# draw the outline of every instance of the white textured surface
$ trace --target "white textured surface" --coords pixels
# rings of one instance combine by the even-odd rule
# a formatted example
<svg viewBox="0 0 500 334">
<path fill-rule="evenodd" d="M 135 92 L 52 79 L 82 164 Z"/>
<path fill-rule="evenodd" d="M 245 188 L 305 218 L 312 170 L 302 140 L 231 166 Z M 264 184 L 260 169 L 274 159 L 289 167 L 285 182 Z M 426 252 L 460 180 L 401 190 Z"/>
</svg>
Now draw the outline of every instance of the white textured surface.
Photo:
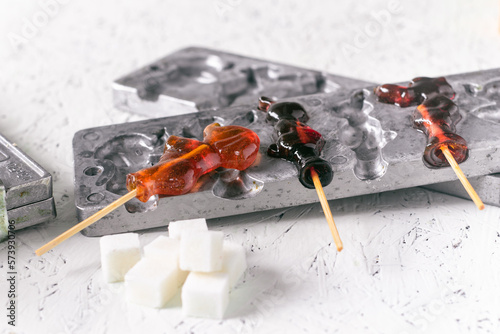
<svg viewBox="0 0 500 334">
<path fill-rule="evenodd" d="M 499 1 L 405 1 L 401 9 L 384 28 L 364 40 L 356 35 L 374 20 L 372 14 L 387 7 L 388 1 L 217 0 L 193 1 L 154 0 L 132 1 L 67 0 L 42 28 L 22 46 L 12 48 L 7 34 L 20 34 L 26 19 L 31 20 L 40 10 L 39 1 L 0 1 L 0 131 L 52 173 L 58 217 L 54 222 L 17 233 L 18 290 L 19 296 L 18 333 L 288 333 L 292 332 L 329 333 L 498 333 L 500 329 L 500 226 L 500 208 L 490 207 L 479 213 L 471 202 L 420 189 L 411 189 L 330 202 L 346 249 L 337 255 L 319 204 L 208 222 L 212 230 L 222 230 L 227 238 L 246 247 L 249 268 L 241 284 L 231 294 L 231 301 L 224 322 L 182 318 L 178 296 L 165 309 L 151 310 L 124 302 L 121 285 L 105 285 L 99 267 L 99 240 L 77 235 L 39 259 L 33 250 L 75 223 L 71 143 L 74 132 L 84 128 L 142 119 L 112 108 L 110 83 L 117 77 L 177 49 L 191 45 L 202 45 L 379 82 L 404 81 L 420 75 L 430 76 L 500 67 Z M 141 244 L 146 244 L 164 231 L 141 233 Z M 5 307 L 6 281 L 0 280 L 0 301 Z M 0 245 L 0 266 L 6 259 L 5 243 Z M 0 329 L 8 331 L 3 310 L 0 314 Z M 228 10 L 221 17 L 214 6 Z"/>
</svg>

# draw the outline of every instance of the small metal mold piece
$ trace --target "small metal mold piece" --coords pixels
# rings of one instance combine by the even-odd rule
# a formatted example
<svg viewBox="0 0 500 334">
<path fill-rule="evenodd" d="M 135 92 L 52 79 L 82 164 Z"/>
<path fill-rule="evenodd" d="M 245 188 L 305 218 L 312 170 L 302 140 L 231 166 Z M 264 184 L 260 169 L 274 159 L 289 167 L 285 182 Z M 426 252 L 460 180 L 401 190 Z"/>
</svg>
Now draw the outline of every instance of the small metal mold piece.
<svg viewBox="0 0 500 334">
<path fill-rule="evenodd" d="M 115 81 L 113 85 L 114 106 L 119 109 L 140 114 L 149 117 L 170 116 L 195 112 L 202 110 L 254 103 L 255 99 L 263 94 L 277 98 L 282 98 L 337 91 L 344 88 L 351 89 L 368 85 L 367 82 L 277 63 L 199 47 L 187 47 L 143 67 Z"/>
<path fill-rule="evenodd" d="M 197 191 L 185 195 L 160 198 L 157 209 L 147 212 L 143 208 L 128 210 L 124 205 L 82 232 L 89 237 L 164 226 L 171 220 L 187 219 L 199 217 L 214 218 L 316 202 L 317 196 L 314 190 L 307 189 L 300 184 L 295 166 L 287 161 L 269 157 L 266 153 L 267 149 L 273 142 L 273 126 L 266 122 L 265 111 L 260 110 L 256 97 L 251 104 L 234 106 L 217 110 L 207 110 L 202 112 L 82 130 L 74 135 L 73 145 L 75 161 L 75 201 L 79 220 L 83 220 L 125 194 L 125 174 L 142 169 L 160 157 L 163 149 L 161 144 L 168 135 L 183 135 L 191 124 L 205 125 L 206 120 L 223 120 L 224 126 L 236 122 L 247 122 L 246 126 L 256 132 L 261 140 L 260 155 L 257 162 L 241 175 L 229 171 L 216 175 L 207 175 L 201 179 Z M 328 200 L 456 180 L 456 176 L 449 167 L 433 170 L 426 168 L 421 160 L 427 138 L 412 127 L 410 108 L 403 108 L 378 102 L 368 87 L 363 92 L 362 106 L 356 110 L 364 112 L 368 119 L 377 124 L 373 129 L 383 134 L 387 132 L 391 136 L 366 136 L 359 144 L 375 150 L 358 153 L 342 138 L 349 129 L 342 126 L 346 123 L 346 116 L 338 113 L 342 106 L 349 105 L 360 90 L 340 89 L 334 92 L 282 99 L 303 105 L 309 116 L 308 125 L 322 134 L 326 141 L 321 157 L 333 161 L 334 179 L 324 190 Z M 463 117 L 457 126 L 457 132 L 467 139 L 470 151 L 470 159 L 460 165 L 470 178 L 500 171 L 500 124 L 483 119 L 468 111 L 464 106 L 470 102 L 463 83 L 474 82 L 481 84 L 500 78 L 500 69 L 446 77 L 457 91 L 456 101 Z M 385 160 L 384 172 L 379 174 L 374 166 L 366 165 L 363 170 L 371 174 L 376 181 L 362 181 L 356 174 L 356 167 L 371 151 L 377 159 Z M 102 161 L 107 161 L 115 166 L 115 175 L 105 184 L 96 184 L 96 176 L 85 175 L 84 170 L 90 166 L 103 166 Z M 88 195 L 102 193 L 105 199 L 98 203 L 87 202 Z M 99 134 L 99 138 L 92 142 L 83 138 L 89 131 Z M 490 95 L 491 103 L 500 103 L 495 95 Z M 202 134 L 192 131 L 191 135 L 200 140 Z M 118 145 L 123 138 L 128 138 L 127 145 Z M 137 156 L 137 147 L 141 147 L 144 155 Z M 255 180 L 258 185 L 253 189 L 250 180 Z M 114 150 L 102 150 L 110 144 Z"/>
<path fill-rule="evenodd" d="M 42 201 L 30 204 L 20 207 L 14 209 L 8 210 L 8 216 L 9 220 L 14 222 L 17 230 L 24 229 L 24 228 L 39 224 L 53 220 L 56 216 L 56 210 L 54 201 L 55 200 L 51 197 Z"/>
<path fill-rule="evenodd" d="M 7 191 L 6 198 L 8 210 L 14 208 L 40 201 L 48 198 L 52 196 L 52 179 L 49 173 L 10 142 L 4 137 L 0 135 L 0 150 L 1 154 L 4 158 L 0 163 L 0 177 Z"/>
<path fill-rule="evenodd" d="M 14 221 L 16 230 L 41 223 L 50 220 L 56 216 L 55 206 L 53 205 L 52 190 L 52 178 L 50 174 L 13 144 L 0 134 L 0 182 L 5 193 L 4 200 L 4 207 L 0 206 L 0 211 L 5 211 L 9 221 Z M 50 201 L 51 205 L 47 204 Z"/>
</svg>

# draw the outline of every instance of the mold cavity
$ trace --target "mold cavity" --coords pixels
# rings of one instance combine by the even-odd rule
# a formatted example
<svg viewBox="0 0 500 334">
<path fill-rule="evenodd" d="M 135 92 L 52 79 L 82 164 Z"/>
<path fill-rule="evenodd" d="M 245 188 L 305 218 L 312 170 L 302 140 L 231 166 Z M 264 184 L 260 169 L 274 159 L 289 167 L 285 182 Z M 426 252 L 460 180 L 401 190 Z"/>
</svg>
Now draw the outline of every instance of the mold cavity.
<svg viewBox="0 0 500 334">
<path fill-rule="evenodd" d="M 198 56 L 171 60 L 168 64 L 153 64 L 149 66 L 147 73 L 140 79 L 141 83 L 137 89 L 138 96 L 142 99 L 155 102 L 159 99 L 159 95 L 167 91 L 175 90 L 194 83 L 201 84 L 212 84 L 218 81 L 218 73 L 222 71 L 227 67 L 233 66 L 234 64 L 223 61 L 220 57 L 213 55 L 207 56 Z"/>
<path fill-rule="evenodd" d="M 99 166 L 95 167 L 88 167 L 84 170 L 84 174 L 88 176 L 95 176 L 99 174 L 103 171 L 103 168 Z"/>
<path fill-rule="evenodd" d="M 84 151 L 79 154 L 82 158 L 89 158 L 93 156 L 93 152 L 89 151 Z"/>
<path fill-rule="evenodd" d="M 210 72 L 202 71 L 196 79 L 197 82 L 203 84 L 209 84 L 213 83 L 217 81 L 217 77 L 211 73 Z"/>
<path fill-rule="evenodd" d="M 229 70 L 234 68 L 235 64 L 232 62 L 228 62 L 224 65 L 223 70 Z"/>
<path fill-rule="evenodd" d="M 258 100 L 258 109 L 262 111 L 267 112 L 271 106 L 272 104 L 276 103 L 277 99 L 278 98 L 265 96 L 260 96 Z"/>
<path fill-rule="evenodd" d="M 215 122 L 216 122 L 222 125 L 224 120 L 222 118 L 214 116 L 215 117 L 199 117 L 189 120 L 188 124 L 183 127 L 181 132 L 183 137 L 188 138 L 192 138 L 200 140 L 204 139 L 203 138 L 203 131 L 205 127 Z"/>
<path fill-rule="evenodd" d="M 111 160 L 116 167 L 145 166 L 149 164 L 149 154 L 154 150 L 154 146 L 158 146 L 155 140 L 143 134 L 128 134 L 115 137 L 105 143 L 96 150 L 94 156 L 96 159 L 105 160 Z"/>
<path fill-rule="evenodd" d="M 268 66 L 267 69 L 267 74 L 268 78 L 273 79 L 278 79 L 280 75 L 280 68 L 276 66 Z"/>
<path fill-rule="evenodd" d="M 89 132 L 84 135 L 83 136 L 84 139 L 93 141 L 99 139 L 100 136 L 95 132 L 91 131 L 92 132 Z"/>
<path fill-rule="evenodd" d="M 253 197 L 262 191 L 264 184 L 263 182 L 248 175 L 245 171 L 231 170 L 225 170 L 219 173 L 219 178 L 214 185 L 212 189 L 214 196 L 221 198 L 235 200 L 239 200 Z"/>
<path fill-rule="evenodd" d="M 166 138 L 166 132 L 162 130 L 155 133 L 151 136 L 147 136 L 143 134 L 129 134 L 117 136 L 109 140 L 96 149 L 94 156 L 97 165 L 102 167 L 103 171 L 96 182 L 97 187 L 106 184 L 106 190 L 119 195 L 127 194 L 126 183 L 126 176 L 128 173 L 135 172 L 151 165 L 157 162 L 161 156 Z"/>
<path fill-rule="evenodd" d="M 221 71 L 227 66 L 231 64 L 231 65 L 235 65 L 231 63 L 226 63 L 218 56 L 214 55 L 210 55 L 206 57 L 205 64 L 209 67 L 215 70 L 220 72 Z"/>
<path fill-rule="evenodd" d="M 316 98 L 310 98 L 305 101 L 305 104 L 309 106 L 314 107 L 318 106 L 322 104 L 321 100 L 320 100 Z"/>
<path fill-rule="evenodd" d="M 232 119 L 230 124 L 235 125 L 247 127 L 252 124 L 256 122 L 258 118 L 258 115 L 256 111 L 252 110 L 244 114 L 241 114 Z"/>
<path fill-rule="evenodd" d="M 339 84 L 331 80 L 326 80 L 322 86 L 320 90 L 326 93 L 337 92 L 341 87 Z"/>
<path fill-rule="evenodd" d="M 365 96 L 366 92 L 359 91 L 351 96 L 350 100 L 343 103 L 339 106 L 333 108 L 333 112 L 337 117 L 344 118 L 345 120 L 339 131 L 340 142 L 351 149 L 355 153 L 356 163 L 353 170 L 356 177 L 361 180 L 371 180 L 379 178 L 384 175 L 387 169 L 387 164 L 382 157 L 382 148 L 390 141 L 396 137 L 396 133 L 392 131 L 384 131 L 379 120 L 368 115 L 374 107 L 365 101 Z"/>
<path fill-rule="evenodd" d="M 93 193 L 87 196 L 87 200 L 90 202 L 97 203 L 102 201 L 105 197 L 102 193 Z"/>
<path fill-rule="evenodd" d="M 470 113 L 479 118 L 494 123 L 500 123 L 500 107 L 496 101 L 500 101 L 500 80 L 496 79 L 485 84 L 483 86 L 472 83 L 464 84 L 464 87 L 466 94 L 460 98 L 460 102 L 463 106 L 463 110 L 469 110 Z"/>
<path fill-rule="evenodd" d="M 150 198 L 146 203 L 142 202 L 137 199 L 133 199 L 126 203 L 125 206 L 126 210 L 130 213 L 146 212 L 151 211 L 156 209 L 158 205 L 158 196 L 156 195 Z"/>
<path fill-rule="evenodd" d="M 346 163 L 348 159 L 346 157 L 342 156 L 336 156 L 328 160 L 333 164 L 336 165 L 342 165 Z"/>
<path fill-rule="evenodd" d="M 99 178 L 97 180 L 95 184 L 99 187 L 103 185 L 108 183 L 109 181 L 113 179 L 114 176 L 116 171 L 116 167 L 115 166 L 111 161 L 107 160 L 97 160 L 96 162 L 100 169 L 101 169 Z"/>
<path fill-rule="evenodd" d="M 207 56 L 203 56 L 176 60 L 175 62 L 177 66 L 176 72 L 169 76 L 171 83 L 175 82 L 180 85 L 184 85 L 190 82 L 195 82 L 203 84 L 210 84 L 215 82 L 218 80 L 217 73 L 222 71 L 228 64 L 219 57 L 214 55 Z"/>
<path fill-rule="evenodd" d="M 324 81 L 320 75 L 298 70 L 293 70 L 274 65 L 270 65 L 256 68 L 253 68 L 253 74 L 258 92 L 277 96 L 279 98 L 284 98 L 293 96 L 306 95 L 321 92 L 320 88 L 324 85 Z"/>
</svg>

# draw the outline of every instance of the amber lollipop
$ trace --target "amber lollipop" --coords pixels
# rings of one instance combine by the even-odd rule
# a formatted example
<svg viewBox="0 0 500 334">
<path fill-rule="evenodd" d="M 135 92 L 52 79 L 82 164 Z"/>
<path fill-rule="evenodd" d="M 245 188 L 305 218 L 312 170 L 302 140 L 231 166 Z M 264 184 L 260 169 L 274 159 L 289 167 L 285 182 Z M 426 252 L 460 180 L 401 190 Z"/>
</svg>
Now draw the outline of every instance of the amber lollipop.
<svg viewBox="0 0 500 334">
<path fill-rule="evenodd" d="M 330 163 L 319 156 L 324 146 L 325 142 L 321 134 L 304 123 L 308 121 L 308 116 L 302 105 L 294 102 L 285 102 L 275 103 L 275 101 L 262 96 L 259 100 L 259 109 L 267 112 L 266 118 L 274 127 L 277 137 L 276 142 L 268 147 L 268 156 L 284 159 L 294 163 L 298 171 L 299 180 L 304 187 L 311 189 L 316 189 L 317 193 L 332 235 L 338 251 L 343 250 L 343 244 L 340 237 L 324 192 L 323 187 L 331 183 L 333 176 L 333 172 Z"/>
<path fill-rule="evenodd" d="M 191 191 L 200 177 L 220 167 L 231 169 L 243 170 L 252 165 L 256 158 L 259 150 L 260 140 L 255 132 L 240 126 L 224 126 L 214 123 L 205 128 L 203 141 L 174 136 L 170 136 L 165 146 L 164 152 L 158 164 L 134 173 L 127 175 L 127 185 L 128 193 L 83 221 L 69 229 L 35 251 L 40 256 L 75 234 L 94 223 L 128 201 L 136 197 L 145 203 L 152 195 L 175 196 L 185 194 Z"/>
<path fill-rule="evenodd" d="M 455 133 L 457 124 L 461 119 L 458 107 L 453 101 L 455 94 L 454 90 L 444 77 L 434 78 L 420 77 L 412 80 L 408 87 L 386 84 L 375 88 L 375 93 L 379 102 L 393 104 L 403 107 L 417 106 L 412 116 L 413 126 L 427 136 L 427 143 L 423 157 L 424 164 L 429 168 L 438 168 L 451 166 L 467 192 L 480 211 L 485 206 L 458 165 L 468 159 L 469 151 L 465 139 Z"/>
</svg>

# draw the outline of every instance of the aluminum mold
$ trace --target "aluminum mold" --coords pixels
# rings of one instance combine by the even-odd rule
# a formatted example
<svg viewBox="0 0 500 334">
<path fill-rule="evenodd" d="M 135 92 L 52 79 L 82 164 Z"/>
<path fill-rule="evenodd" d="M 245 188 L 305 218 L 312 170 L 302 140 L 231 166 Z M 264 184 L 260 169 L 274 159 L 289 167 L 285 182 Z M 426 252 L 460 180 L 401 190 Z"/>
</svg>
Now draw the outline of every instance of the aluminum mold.
<svg viewBox="0 0 500 334">
<path fill-rule="evenodd" d="M 52 196 L 52 176 L 39 165 L 10 142 L 4 137 L 0 135 L 0 178 L 5 186 L 6 192 L 7 210 L 17 208 L 29 204 L 44 200 Z"/>
<path fill-rule="evenodd" d="M 335 92 L 341 89 L 350 89 L 370 85 L 367 82 L 292 66 L 199 47 L 187 47 L 145 66 L 113 82 L 113 93 L 114 105 L 119 109 L 140 114 L 149 117 L 160 117 L 191 113 L 204 109 L 220 108 L 238 105 L 252 104 L 259 95 L 263 95 L 282 98 L 328 92 Z"/>
<path fill-rule="evenodd" d="M 0 135 L 0 179 L 4 184 L 6 191 L 7 210 L 48 199 L 52 196 L 52 176 L 38 164 L 10 142 L 4 137 Z"/>
<path fill-rule="evenodd" d="M 73 142 L 75 165 L 75 201 L 79 220 L 83 220 L 115 200 L 126 192 L 124 184 L 126 174 L 143 168 L 158 161 L 166 138 L 171 134 L 200 138 L 203 128 L 212 122 L 243 125 L 257 132 L 261 139 L 260 160 L 240 177 L 221 177 L 217 172 L 204 178 L 197 192 L 160 199 L 156 210 L 142 211 L 154 208 L 154 204 L 140 204 L 134 199 L 130 205 L 121 207 L 82 232 L 89 237 L 144 229 L 167 225 L 169 221 L 200 217 L 213 218 L 317 202 L 316 191 L 303 187 L 298 180 L 295 168 L 291 163 L 266 156 L 267 147 L 273 142 L 273 129 L 265 120 L 255 101 L 252 105 L 232 107 L 190 114 L 82 130 L 75 134 Z M 310 115 L 309 125 L 323 134 L 327 142 L 322 156 L 331 162 L 335 174 L 333 182 L 325 188 L 327 199 L 334 199 L 456 180 L 454 172 L 449 168 L 430 170 L 422 162 L 422 155 L 426 142 L 425 135 L 412 128 L 411 117 L 414 108 L 402 108 L 377 102 L 371 87 L 362 92 L 365 99 L 359 112 L 369 116 L 366 129 L 375 134 L 368 146 L 376 148 L 376 154 L 368 160 L 359 152 L 350 149 L 345 137 L 348 114 L 340 112 L 352 105 L 351 98 L 361 92 L 347 89 L 335 92 L 283 99 L 301 103 Z M 488 120 L 473 111 L 486 105 L 494 105 L 500 101 L 494 96 L 478 99 L 469 92 L 470 84 L 482 84 L 500 79 L 500 69 L 449 76 L 447 79 L 457 92 L 456 102 L 463 117 L 457 126 L 457 132 L 469 142 L 470 158 L 460 166 L 469 177 L 500 172 L 500 124 Z M 230 192 L 220 191 L 235 186 L 233 181 L 244 183 L 243 191 L 233 196 L 222 196 Z M 361 181 L 367 170 L 375 180 Z M 355 174 L 357 165 L 363 167 Z"/>
<path fill-rule="evenodd" d="M 56 217 L 56 212 L 54 199 L 51 197 L 42 201 L 30 204 L 24 206 L 9 210 L 7 212 L 9 221 L 13 221 L 15 224 L 16 230 L 24 229 L 24 228 L 50 221 Z"/>
<path fill-rule="evenodd" d="M 21 229 L 48 221 L 52 219 L 56 216 L 56 211 L 52 194 L 52 178 L 50 174 L 13 144 L 0 134 L 0 182 L 3 186 L 5 193 L 5 210 L 4 214 L 10 221 L 14 221 L 16 230 Z"/>
<path fill-rule="evenodd" d="M 311 94 L 319 91 L 334 92 L 341 88 L 351 89 L 369 86 L 369 83 L 326 73 L 251 58 L 204 48 L 191 47 L 179 51 L 116 80 L 113 86 L 115 106 L 120 109 L 138 113 L 151 117 L 157 117 L 196 112 L 204 108 L 219 108 L 232 105 L 252 103 L 259 94 L 272 95 L 279 98 Z M 473 103 L 471 112 L 481 118 L 500 123 L 500 108 L 496 102 L 500 93 L 500 81 L 494 79 L 487 83 L 471 82 L 465 85 L 466 93 L 482 101 L 484 96 L 497 95 L 495 99 Z M 499 192 L 495 175 L 483 180 L 476 177 L 477 193 L 488 204 L 500 206 L 500 197 L 493 195 Z M 191 75 L 192 81 L 188 84 L 166 86 L 161 84 L 162 78 L 167 78 L 169 73 L 177 72 L 183 68 Z M 437 184 L 428 188 L 465 198 L 461 183 L 457 180 L 441 185 Z M 224 93 L 228 89 L 241 89 L 237 97 Z M 211 76 L 213 82 L 208 84 L 207 79 Z M 205 75 L 201 74 L 203 69 L 208 70 Z"/>
</svg>

